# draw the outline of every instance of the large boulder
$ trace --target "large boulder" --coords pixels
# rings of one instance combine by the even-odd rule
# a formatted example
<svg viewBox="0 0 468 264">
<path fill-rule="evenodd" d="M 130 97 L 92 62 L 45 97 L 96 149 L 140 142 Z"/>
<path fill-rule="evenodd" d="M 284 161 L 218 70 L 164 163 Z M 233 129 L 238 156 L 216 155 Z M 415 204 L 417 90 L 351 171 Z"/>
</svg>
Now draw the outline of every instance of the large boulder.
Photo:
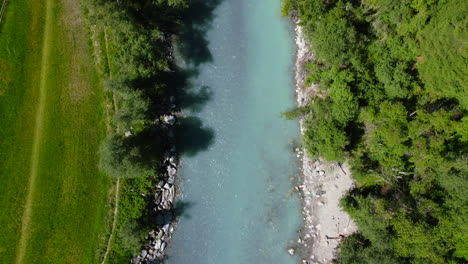
<svg viewBox="0 0 468 264">
<path fill-rule="evenodd" d="M 174 177 L 176 175 L 177 171 L 177 169 L 176 168 L 172 166 L 168 166 L 167 169 L 167 170 L 169 177 Z"/>
<path fill-rule="evenodd" d="M 169 156 L 169 162 L 174 166 L 176 166 L 177 160 L 175 156 L 171 156 L 170 158 Z"/>
<path fill-rule="evenodd" d="M 175 177 L 173 176 L 169 176 L 168 181 L 167 179 L 167 183 L 173 185 L 175 182 Z"/>
<path fill-rule="evenodd" d="M 155 244 L 154 248 L 156 251 L 160 251 L 160 247 L 161 247 L 162 240 L 158 239 Z"/>
<path fill-rule="evenodd" d="M 163 241 L 161 244 L 160 249 L 160 251 L 164 251 L 167 245 L 167 242 Z"/>
<path fill-rule="evenodd" d="M 162 230 L 165 232 L 163 233 L 168 233 L 170 228 L 170 224 L 168 223 L 169 224 L 165 224 L 162 228 Z"/>
<path fill-rule="evenodd" d="M 175 190 L 174 186 L 171 186 L 167 191 L 167 197 L 166 197 L 169 202 L 173 203 L 175 196 Z"/>
<path fill-rule="evenodd" d="M 159 181 L 156 186 L 158 189 L 161 189 L 164 185 L 165 184 L 164 181 Z"/>
</svg>

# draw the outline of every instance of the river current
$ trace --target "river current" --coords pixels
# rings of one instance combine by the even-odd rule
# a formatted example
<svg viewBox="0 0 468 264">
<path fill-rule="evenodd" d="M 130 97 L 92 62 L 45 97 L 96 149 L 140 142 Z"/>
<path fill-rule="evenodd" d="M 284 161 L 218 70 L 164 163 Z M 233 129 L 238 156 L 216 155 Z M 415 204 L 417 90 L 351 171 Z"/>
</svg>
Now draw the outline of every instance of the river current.
<svg viewBox="0 0 468 264">
<path fill-rule="evenodd" d="M 186 74 L 185 93 L 182 97 L 185 117 L 181 122 L 186 129 L 178 133 L 181 155 L 178 211 L 181 215 L 169 249 L 167 264 L 285 264 L 298 262 L 296 257 L 288 254 L 287 249 L 294 245 L 301 222 L 300 215 L 300 203 L 293 189 L 293 180 L 298 171 L 293 149 L 298 140 L 298 122 L 281 119 L 281 113 L 295 107 L 293 74 L 294 48 L 292 25 L 288 19 L 280 16 L 280 0 L 198 0 L 192 2 L 180 42 L 176 48 L 179 65 Z"/>
</svg>

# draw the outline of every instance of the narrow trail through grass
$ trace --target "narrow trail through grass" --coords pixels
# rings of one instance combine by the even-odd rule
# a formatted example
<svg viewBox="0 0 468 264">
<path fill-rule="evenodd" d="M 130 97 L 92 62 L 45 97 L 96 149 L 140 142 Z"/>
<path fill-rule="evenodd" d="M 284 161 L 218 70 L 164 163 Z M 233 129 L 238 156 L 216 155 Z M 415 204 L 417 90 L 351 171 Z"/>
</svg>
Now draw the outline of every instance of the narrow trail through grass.
<svg viewBox="0 0 468 264">
<path fill-rule="evenodd" d="M 117 178 L 116 184 L 115 187 L 115 206 L 114 210 L 111 230 L 106 248 L 103 258 L 102 264 L 106 264 L 107 256 L 111 249 L 111 247 L 113 236 L 115 229 L 117 221 L 118 212 L 119 204 L 120 180 L 120 178 Z M 109 58 L 109 50 L 108 39 L 106 29 L 105 27 L 104 29 L 105 49 L 106 53 L 107 63 L 109 71 L 109 76 L 113 76 L 112 75 Z M 118 108 L 116 100 L 115 93 L 112 93 L 112 103 L 114 107 L 114 111 L 117 112 Z M 108 130 L 112 129 L 112 127 L 110 123 L 107 124 Z"/>
<path fill-rule="evenodd" d="M 3 0 L 3 2 L 0 9 L 0 23 L 2 22 L 4 10 L 6 6 L 7 0 Z"/>
<path fill-rule="evenodd" d="M 111 244 L 114 232 L 116 226 L 116 222 L 118 213 L 119 198 L 120 184 L 120 178 L 117 178 L 115 189 L 115 206 L 113 215 L 113 219 L 112 226 L 110 234 L 106 248 L 106 250 L 104 254 L 102 264 L 105 264 L 107 259 L 107 256 L 111 248 Z"/>
<path fill-rule="evenodd" d="M 45 107 L 47 92 L 46 86 L 47 80 L 48 61 L 50 54 L 50 46 L 47 44 L 50 42 L 52 27 L 51 23 L 52 7 L 52 0 L 46 0 L 46 19 L 42 45 L 42 53 L 40 75 L 38 106 L 36 115 L 34 135 L 32 150 L 30 171 L 27 195 L 22 218 L 20 239 L 17 246 L 16 263 L 23 263 L 28 241 L 30 236 L 30 228 L 32 209 L 32 205 L 34 197 L 35 183 L 38 174 L 39 156 L 43 128 Z"/>
</svg>

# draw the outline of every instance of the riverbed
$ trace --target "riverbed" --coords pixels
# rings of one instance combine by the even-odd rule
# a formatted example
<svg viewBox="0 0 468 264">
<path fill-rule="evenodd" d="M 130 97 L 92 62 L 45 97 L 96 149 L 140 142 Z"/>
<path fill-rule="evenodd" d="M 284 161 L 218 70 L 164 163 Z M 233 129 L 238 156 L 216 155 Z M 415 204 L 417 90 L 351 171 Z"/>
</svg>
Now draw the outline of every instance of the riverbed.
<svg viewBox="0 0 468 264">
<path fill-rule="evenodd" d="M 182 98 L 183 111 L 181 123 L 186 130 L 176 135 L 182 140 L 179 175 L 179 221 L 169 248 L 167 264 L 207 264 L 296 263 L 299 259 L 288 254 L 288 249 L 295 246 L 301 224 L 300 202 L 293 188 L 298 174 L 297 160 L 293 151 L 299 139 L 299 128 L 297 122 L 283 120 L 280 113 L 295 107 L 293 71 L 295 48 L 292 26 L 289 20 L 280 16 L 280 0 L 227 0 L 221 1 L 199 0 L 189 11 L 194 13 L 176 50 L 179 65 L 187 74 L 185 94 Z"/>
</svg>

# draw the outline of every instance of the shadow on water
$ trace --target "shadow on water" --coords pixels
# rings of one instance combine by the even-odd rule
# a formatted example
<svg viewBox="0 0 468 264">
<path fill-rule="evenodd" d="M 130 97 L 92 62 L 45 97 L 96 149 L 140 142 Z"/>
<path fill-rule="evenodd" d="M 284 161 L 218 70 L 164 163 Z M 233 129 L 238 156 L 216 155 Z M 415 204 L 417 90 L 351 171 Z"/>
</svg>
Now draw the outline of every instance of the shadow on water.
<svg viewBox="0 0 468 264">
<path fill-rule="evenodd" d="M 135 136 L 126 138 L 126 144 L 130 150 L 135 148 L 143 154 L 141 160 L 137 160 L 138 164 L 144 165 L 149 164 L 155 164 L 169 154 L 175 154 L 172 145 L 176 146 L 175 150 L 179 156 L 193 156 L 202 151 L 206 150 L 213 142 L 215 134 L 213 129 L 205 126 L 200 118 L 196 116 L 213 97 L 212 87 L 206 86 L 197 86 L 193 83 L 198 77 L 203 64 L 210 63 L 213 59 L 209 47 L 207 37 L 207 31 L 211 28 L 211 24 L 214 17 L 213 11 L 219 4 L 221 0 L 188 0 L 190 7 L 184 10 L 178 36 L 173 38 L 174 54 L 177 63 L 170 66 L 171 70 L 160 72 L 154 79 L 149 79 L 132 81 L 131 86 L 140 88 L 151 87 L 142 90 L 151 101 L 150 119 L 157 120 L 152 124 L 148 124 L 145 129 Z M 194 206 L 191 201 L 177 200 L 173 205 L 172 209 L 155 211 L 153 203 L 148 203 L 147 214 L 143 221 L 147 221 L 147 227 L 155 224 L 161 228 L 176 219 L 185 218 L 190 218 L 189 210 Z M 159 120 L 162 115 L 175 113 L 180 112 L 176 117 L 177 121 L 174 125 L 168 125 Z M 154 87 L 155 83 L 163 83 L 167 89 L 158 89 Z M 165 175 L 162 170 L 159 175 Z"/>
<path fill-rule="evenodd" d="M 205 85 L 201 87 L 196 91 L 193 91 L 193 89 L 188 89 L 184 92 L 186 93 L 181 94 L 181 105 L 180 103 L 181 108 L 189 110 L 194 113 L 197 113 L 201 111 L 205 103 L 206 103 L 211 100 L 213 96 L 213 92 L 211 87 Z"/>
<path fill-rule="evenodd" d="M 174 47 L 174 51 L 178 64 L 170 79 L 171 85 L 177 92 L 176 96 L 180 108 L 185 116 L 180 118 L 175 130 L 176 146 L 180 155 L 193 156 L 199 152 L 207 149 L 213 143 L 215 135 L 214 130 L 205 126 L 200 118 L 195 115 L 201 111 L 206 103 L 213 99 L 213 91 L 212 87 L 206 85 L 200 86 L 195 85 L 194 82 L 200 74 L 200 67 L 204 64 L 213 62 L 213 57 L 209 47 L 209 43 L 207 35 L 212 26 L 212 22 L 215 17 L 214 11 L 222 0 L 193 0 L 189 1 L 189 7 L 183 12 L 180 29 L 180 32 L 175 40 Z"/>
<path fill-rule="evenodd" d="M 171 71 L 162 72 L 156 77 L 163 82 L 168 89 L 148 89 L 146 96 L 152 98 L 166 98 L 166 101 L 152 104 L 152 112 L 155 113 L 154 118 L 158 118 L 163 114 L 178 112 L 176 124 L 170 126 L 157 122 L 145 131 L 138 143 L 145 145 L 144 140 L 157 138 L 161 140 L 156 144 L 172 153 L 171 144 L 175 143 L 178 156 L 193 156 L 202 151 L 206 150 L 213 143 L 215 134 L 213 129 L 205 126 L 200 118 L 196 116 L 213 97 L 212 87 L 206 86 L 198 86 L 194 84 L 200 73 L 200 69 L 204 64 L 212 62 L 213 58 L 209 48 L 209 42 L 207 38 L 207 33 L 214 18 L 214 9 L 220 4 L 221 0 L 188 0 L 190 6 L 183 13 L 178 36 L 174 38 L 174 54 L 177 64 L 171 65 Z M 176 219 L 190 218 L 189 212 L 193 205 L 191 201 L 177 200 L 170 210 L 154 210 L 153 206 L 148 206 L 148 221 L 155 223 L 160 228 Z M 162 156 L 167 154 L 160 153 L 148 146 L 141 149 L 149 157 Z M 140 87 L 152 85 L 153 80 L 134 84 Z M 156 93 L 163 90 L 163 94 Z M 153 92 L 157 94 L 149 94 Z"/>
<path fill-rule="evenodd" d="M 180 200 L 175 202 L 172 209 L 170 210 L 159 210 L 154 218 L 157 226 L 161 229 L 164 225 L 172 223 L 175 219 L 186 218 L 184 219 L 188 219 L 192 216 L 186 212 L 194 205 L 192 204 L 194 203 L 186 201 Z"/>
<path fill-rule="evenodd" d="M 198 66 L 204 63 L 211 62 L 213 58 L 208 46 L 209 42 L 207 38 L 207 33 L 211 28 L 214 17 L 214 10 L 221 2 L 221 0 L 190 0 L 189 3 L 189 7 L 183 13 L 181 30 L 179 36 L 178 51 L 188 65 Z"/>
<path fill-rule="evenodd" d="M 193 116 L 189 116 L 180 120 L 177 128 L 176 129 L 176 144 L 177 148 L 181 154 L 185 155 L 190 157 L 196 155 L 200 151 L 206 150 L 212 143 L 214 138 L 214 131 L 210 128 L 204 127 L 200 118 Z"/>
</svg>

